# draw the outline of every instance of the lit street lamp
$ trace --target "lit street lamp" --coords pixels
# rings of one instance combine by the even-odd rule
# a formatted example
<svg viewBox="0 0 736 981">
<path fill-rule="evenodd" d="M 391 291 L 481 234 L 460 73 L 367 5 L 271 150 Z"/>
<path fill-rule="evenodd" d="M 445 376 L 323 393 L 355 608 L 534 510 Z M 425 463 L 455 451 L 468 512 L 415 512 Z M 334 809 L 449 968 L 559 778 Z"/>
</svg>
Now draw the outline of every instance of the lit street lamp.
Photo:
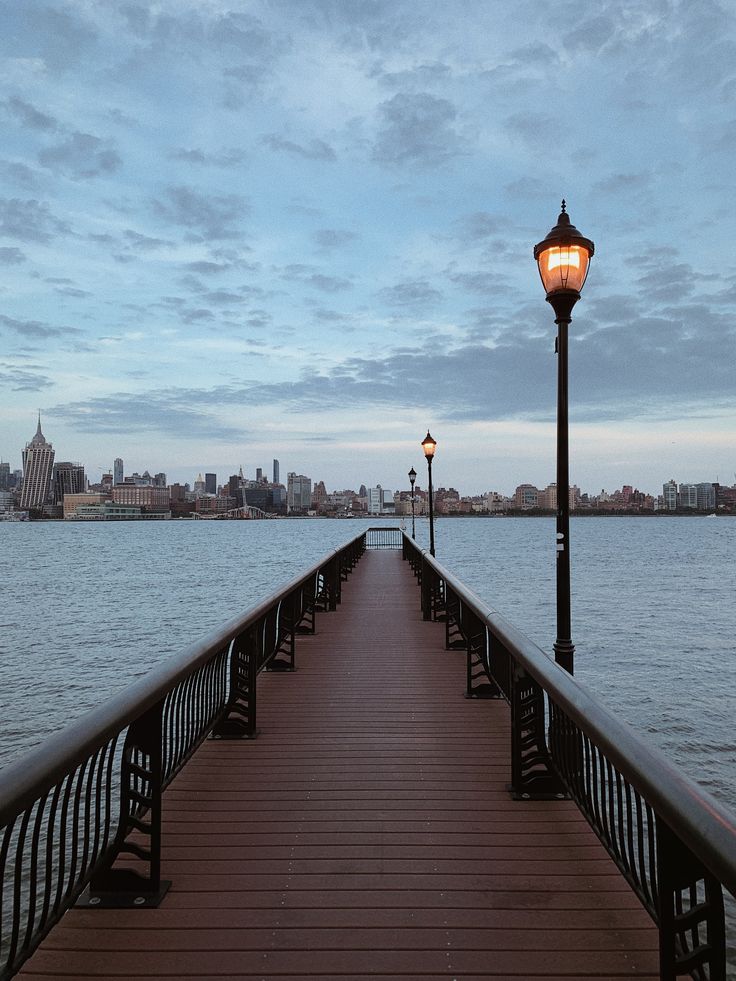
<svg viewBox="0 0 736 981">
<path fill-rule="evenodd" d="M 558 359 L 557 432 L 557 516 L 556 523 L 557 555 L 556 578 L 557 635 L 554 645 L 555 661 L 572 674 L 574 661 L 574 647 L 571 636 L 569 528 L 568 365 L 568 328 L 573 307 L 578 300 L 587 275 L 590 259 L 594 253 L 594 243 L 583 236 L 571 223 L 564 199 L 557 224 L 540 243 L 534 247 L 534 255 L 546 293 L 546 299 L 554 309 L 558 332 L 556 348 Z"/>
<path fill-rule="evenodd" d="M 408 473 L 411 487 L 411 497 L 412 519 L 412 539 L 415 540 L 415 483 L 417 474 L 413 467 L 412 467 Z"/>
<path fill-rule="evenodd" d="M 421 443 L 428 465 L 428 481 L 429 515 L 430 545 L 430 554 L 435 557 L 434 532 L 433 494 L 432 481 L 432 460 L 435 452 L 436 442 L 431 436 L 428 430 L 426 437 Z"/>
</svg>

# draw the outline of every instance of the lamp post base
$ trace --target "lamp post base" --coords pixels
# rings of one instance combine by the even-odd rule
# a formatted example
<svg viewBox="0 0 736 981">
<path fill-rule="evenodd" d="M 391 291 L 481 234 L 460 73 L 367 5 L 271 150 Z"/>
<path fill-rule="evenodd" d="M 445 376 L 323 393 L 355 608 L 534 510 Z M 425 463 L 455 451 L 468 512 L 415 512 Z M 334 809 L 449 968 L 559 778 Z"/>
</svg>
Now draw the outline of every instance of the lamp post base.
<svg viewBox="0 0 736 981">
<path fill-rule="evenodd" d="M 574 655 L 575 647 L 571 640 L 564 640 L 556 639 L 553 645 L 555 656 L 555 661 L 569 673 L 573 674 Z"/>
</svg>

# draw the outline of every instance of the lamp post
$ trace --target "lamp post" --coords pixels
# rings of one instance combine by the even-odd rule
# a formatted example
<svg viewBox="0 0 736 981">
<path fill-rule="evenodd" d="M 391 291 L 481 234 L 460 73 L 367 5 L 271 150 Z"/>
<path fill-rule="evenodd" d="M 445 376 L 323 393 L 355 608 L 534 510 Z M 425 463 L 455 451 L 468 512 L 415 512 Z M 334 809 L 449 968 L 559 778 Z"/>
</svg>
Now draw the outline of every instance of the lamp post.
<svg viewBox="0 0 736 981">
<path fill-rule="evenodd" d="M 426 436 L 421 444 L 427 461 L 428 471 L 429 520 L 430 540 L 430 553 L 434 558 L 435 554 L 434 531 L 433 495 L 432 480 L 432 462 L 437 442 L 433 439 L 428 431 Z"/>
<path fill-rule="evenodd" d="M 557 224 L 540 243 L 534 247 L 534 257 L 537 262 L 547 300 L 553 308 L 558 329 L 556 348 L 558 360 L 557 429 L 557 504 L 556 537 L 557 542 L 556 589 L 557 633 L 554 648 L 556 662 L 572 674 L 574 663 L 574 646 L 571 639 L 569 524 L 568 366 L 568 331 L 573 307 L 578 300 L 587 275 L 590 260 L 594 253 L 594 243 L 583 236 L 571 223 L 564 199 Z"/>
<path fill-rule="evenodd" d="M 412 539 L 415 540 L 415 483 L 417 474 L 413 467 L 412 467 L 408 473 L 411 487 L 411 498 L 412 520 Z"/>
</svg>

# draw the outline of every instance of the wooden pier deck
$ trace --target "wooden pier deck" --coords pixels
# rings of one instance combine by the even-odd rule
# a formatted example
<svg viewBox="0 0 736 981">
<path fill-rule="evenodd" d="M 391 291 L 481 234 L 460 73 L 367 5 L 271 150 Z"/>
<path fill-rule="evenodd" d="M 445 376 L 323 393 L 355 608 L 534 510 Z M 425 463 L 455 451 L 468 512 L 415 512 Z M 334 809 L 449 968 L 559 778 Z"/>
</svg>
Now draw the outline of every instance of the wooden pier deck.
<svg viewBox="0 0 736 981">
<path fill-rule="evenodd" d="M 509 717 L 505 702 L 464 699 L 464 654 L 444 649 L 444 625 L 421 621 L 417 585 L 398 551 L 368 551 L 344 587 L 338 612 L 318 615 L 317 635 L 298 638 L 296 672 L 260 676 L 257 741 L 207 741 L 164 795 L 163 875 L 174 883 L 158 910 L 71 910 L 21 970 L 20 978 L 128 979 L 165 978 L 229 981 L 255 978 L 272 979 L 499 978 L 658 978 L 658 938 L 654 926 L 572 802 L 516 802 L 509 797 Z"/>
</svg>

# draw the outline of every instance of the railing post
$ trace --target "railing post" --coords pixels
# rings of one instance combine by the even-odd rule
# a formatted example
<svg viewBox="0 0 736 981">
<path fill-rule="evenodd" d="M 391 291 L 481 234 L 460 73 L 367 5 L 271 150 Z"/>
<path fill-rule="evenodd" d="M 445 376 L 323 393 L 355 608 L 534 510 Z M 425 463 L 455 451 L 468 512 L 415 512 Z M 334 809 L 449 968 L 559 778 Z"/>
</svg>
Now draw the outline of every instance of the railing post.
<svg viewBox="0 0 736 981">
<path fill-rule="evenodd" d="M 424 621 L 431 620 L 432 614 L 432 606 L 431 589 L 429 567 L 423 554 L 422 553 L 420 571 L 420 586 L 421 608 Z"/>
<path fill-rule="evenodd" d="M 549 753 L 546 745 L 544 691 L 520 665 L 514 660 L 512 670 L 511 725 L 512 757 L 512 779 L 509 789 L 515 799 L 562 799 L 567 797 L 561 782 L 551 767 Z"/>
<path fill-rule="evenodd" d="M 707 977 L 711 981 L 726 981 L 726 967 L 724 909 L 722 887 L 669 828 L 661 818 L 657 817 L 656 828 L 657 875 L 658 883 L 658 914 L 661 981 L 672 981 L 681 976 Z"/>
<path fill-rule="evenodd" d="M 337 553 L 330 561 L 328 567 L 328 578 L 329 584 L 328 588 L 329 594 L 329 611 L 335 611 L 340 600 L 341 583 L 339 555 Z"/>
<path fill-rule="evenodd" d="M 259 645 L 257 637 L 259 621 L 232 640 L 230 656 L 230 687 L 228 701 L 221 721 L 212 728 L 212 737 L 227 739 L 256 738 L 258 734 L 256 723 L 257 705 L 256 701 Z"/>
<path fill-rule="evenodd" d="M 163 787 L 162 730 L 164 698 L 129 725 L 121 761 L 120 800 L 120 820 L 114 848 L 107 863 L 92 879 L 88 887 L 77 902 L 79 906 L 98 908 L 158 907 L 171 884 L 169 880 L 161 881 L 161 807 Z M 129 868 L 112 868 L 113 864 L 124 854 L 148 865 L 148 876 Z M 128 841 L 128 835 L 137 832 L 138 840 Z"/>
</svg>

